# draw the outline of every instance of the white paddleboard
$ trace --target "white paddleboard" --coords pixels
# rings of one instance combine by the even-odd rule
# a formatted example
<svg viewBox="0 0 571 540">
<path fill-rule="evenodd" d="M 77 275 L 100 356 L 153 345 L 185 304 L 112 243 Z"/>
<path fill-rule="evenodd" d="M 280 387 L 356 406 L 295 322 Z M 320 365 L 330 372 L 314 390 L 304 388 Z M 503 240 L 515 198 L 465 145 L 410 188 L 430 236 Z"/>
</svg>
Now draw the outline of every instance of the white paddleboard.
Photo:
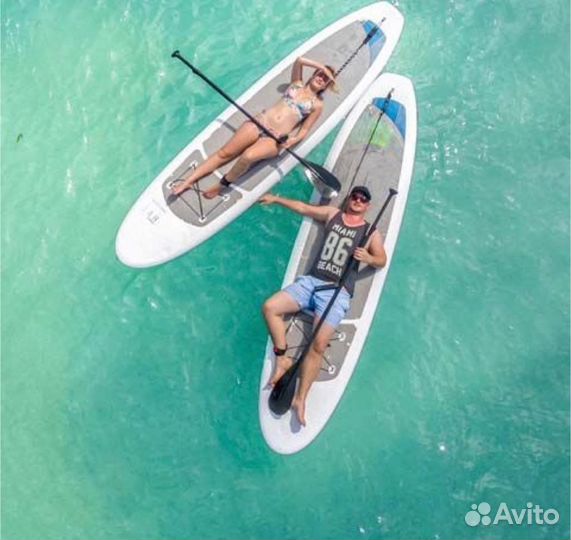
<svg viewBox="0 0 571 540">
<path fill-rule="evenodd" d="M 200 133 L 174 158 L 141 195 L 128 213 L 119 229 L 116 239 L 116 252 L 120 261 L 129 266 L 140 268 L 153 266 L 172 260 L 199 245 L 238 217 L 286 175 L 297 163 L 296 159 L 284 153 L 276 158 L 257 165 L 225 191 L 225 196 L 207 200 L 191 188 L 178 198 L 170 197 L 170 187 L 173 181 L 187 174 L 193 163 L 199 163 L 229 140 L 232 134 L 245 119 L 243 114 L 230 106 Z M 399 11 L 387 2 L 377 2 L 352 13 L 330 25 L 292 52 L 235 101 L 253 115 L 276 103 L 289 82 L 292 64 L 301 55 L 339 68 L 358 47 L 370 30 L 376 26 L 378 30 L 369 43 L 364 46 L 338 77 L 339 93 L 328 91 L 324 94 L 324 110 L 308 136 L 292 150 L 304 157 L 345 117 L 361 95 L 380 73 L 393 51 L 400 37 L 404 21 Z M 231 162 L 201 181 L 198 187 L 203 190 L 214 184 L 231 167 Z M 222 99 L 213 91 L 213 99 Z"/>
<path fill-rule="evenodd" d="M 306 403 L 306 427 L 301 426 L 292 410 L 281 416 L 275 415 L 269 408 L 268 401 L 271 391 L 267 384 L 272 373 L 275 361 L 272 342 L 268 340 L 260 384 L 259 415 L 263 435 L 270 448 L 279 453 L 290 454 L 301 450 L 314 440 L 325 426 L 339 403 L 358 361 L 373 319 L 393 256 L 404 213 L 413 171 L 417 133 L 417 111 L 414 89 L 410 80 L 402 76 L 384 73 L 375 81 L 353 109 L 343 125 L 326 160 L 325 167 L 336 175 L 343 185 L 338 202 L 342 201 L 353 185 L 366 185 L 374 197 L 366 219 L 371 223 L 392 187 L 398 191 L 377 227 L 384 237 L 384 244 L 388 259 L 385 268 L 378 270 L 366 266 L 359 271 L 349 312 L 339 327 L 324 357 L 320 374 L 310 390 Z M 286 272 L 283 287 L 290 285 L 298 275 L 306 274 L 321 243 L 320 236 L 323 226 L 310 219 L 303 219 Z M 289 319 L 287 336 L 288 354 L 295 358 L 301 351 L 311 333 L 313 314 L 300 313 Z M 391 88 L 392 95 L 380 120 L 380 111 Z M 325 200 L 320 201 L 318 192 L 314 192 L 312 199 L 313 203 L 335 204 Z M 367 144 L 372 132 L 376 133 L 366 153 Z"/>
</svg>

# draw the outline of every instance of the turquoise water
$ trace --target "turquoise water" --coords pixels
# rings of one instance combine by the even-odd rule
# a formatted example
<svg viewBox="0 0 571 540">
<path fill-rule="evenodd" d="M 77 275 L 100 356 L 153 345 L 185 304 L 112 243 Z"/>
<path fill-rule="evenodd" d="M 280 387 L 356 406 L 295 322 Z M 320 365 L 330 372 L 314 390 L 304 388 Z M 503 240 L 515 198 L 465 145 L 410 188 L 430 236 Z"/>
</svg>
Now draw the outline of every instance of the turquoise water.
<svg viewBox="0 0 571 540">
<path fill-rule="evenodd" d="M 322 27 L 365 3 L 352 0 L 175 2 L 6 2 L 2 5 L 2 537 L 13 539 L 179 539 L 218 538 L 349 539 L 569 538 L 569 92 L 569 6 L 567 1 L 403 1 L 397 4 L 406 17 L 404 34 L 387 69 L 410 76 L 416 84 L 420 119 L 416 171 L 404 225 L 383 298 L 359 366 L 339 410 L 316 443 L 292 458 L 271 453 L 262 439 L 257 420 L 257 391 L 266 335 L 259 309 L 263 300 L 280 285 L 300 219 L 280 209 L 254 208 L 209 242 L 170 264 L 141 272 L 124 267 L 114 257 L 115 231 L 138 194 L 178 151 L 226 105 L 169 55 L 177 47 L 236 96 L 292 49 Z M 484 501 L 523 509 L 528 501 L 560 511 L 558 525 L 468 527 L 463 520 L 471 504 Z M 297 170 L 276 191 L 288 196 L 307 198 L 311 190 Z M 312 154 L 317 162 L 326 156 L 328 143 Z"/>
</svg>

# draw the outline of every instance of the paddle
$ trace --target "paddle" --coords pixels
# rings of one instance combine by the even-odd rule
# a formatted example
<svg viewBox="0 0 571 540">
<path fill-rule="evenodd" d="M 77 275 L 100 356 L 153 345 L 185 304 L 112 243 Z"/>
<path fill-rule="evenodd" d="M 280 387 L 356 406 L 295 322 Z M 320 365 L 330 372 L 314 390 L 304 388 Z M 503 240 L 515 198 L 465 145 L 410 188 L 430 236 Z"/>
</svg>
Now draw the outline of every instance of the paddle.
<svg viewBox="0 0 571 540">
<path fill-rule="evenodd" d="M 327 316 L 335 302 L 350 273 L 358 268 L 359 262 L 354 258 L 346 267 L 338 283 L 335 287 L 335 291 L 331 299 L 327 305 L 299 358 L 279 380 L 273 388 L 269 398 L 269 407 L 271 411 L 278 415 L 282 415 L 289 410 L 295 393 L 298 371 L 314 340 L 318 334 Z M 390 188 L 389 193 L 375 219 L 364 236 L 357 247 L 364 247 L 376 228 L 391 200 L 397 193 L 396 189 Z"/>
</svg>

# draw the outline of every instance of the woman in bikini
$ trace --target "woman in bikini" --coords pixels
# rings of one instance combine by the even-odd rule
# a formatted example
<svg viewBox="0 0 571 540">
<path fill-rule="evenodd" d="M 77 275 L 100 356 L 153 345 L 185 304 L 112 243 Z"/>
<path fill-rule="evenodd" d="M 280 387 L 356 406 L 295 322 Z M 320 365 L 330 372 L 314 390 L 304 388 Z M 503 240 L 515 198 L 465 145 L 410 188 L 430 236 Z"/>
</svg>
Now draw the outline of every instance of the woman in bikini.
<svg viewBox="0 0 571 540">
<path fill-rule="evenodd" d="M 280 144 L 266 135 L 250 120 L 244 122 L 228 142 L 196 168 L 191 175 L 174 185 L 172 189 L 173 194 L 178 196 L 199 180 L 210 174 L 218 168 L 239 156 L 238 160 L 218 184 L 204 192 L 205 198 L 215 198 L 223 188 L 228 186 L 247 171 L 254 164 L 262 160 L 276 157 L 282 148 L 288 148 L 302 141 L 307 135 L 321 114 L 323 107 L 322 93 L 334 84 L 334 68 L 323 65 L 315 61 L 300 57 L 293 64 L 290 84 L 280 100 L 273 106 L 256 116 L 257 120 L 281 142 Z M 313 68 L 314 72 L 305 84 L 302 75 L 303 67 Z M 300 128 L 295 135 L 290 135 L 296 128 Z"/>
</svg>

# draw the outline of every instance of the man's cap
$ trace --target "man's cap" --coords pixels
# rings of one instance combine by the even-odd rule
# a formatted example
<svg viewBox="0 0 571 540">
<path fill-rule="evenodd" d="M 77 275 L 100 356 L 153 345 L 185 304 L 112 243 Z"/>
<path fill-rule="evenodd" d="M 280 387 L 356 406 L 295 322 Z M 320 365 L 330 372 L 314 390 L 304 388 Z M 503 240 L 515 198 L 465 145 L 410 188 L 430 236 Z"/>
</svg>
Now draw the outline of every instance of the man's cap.
<svg viewBox="0 0 571 540">
<path fill-rule="evenodd" d="M 371 194 L 369 190 L 366 186 L 356 186 L 354 187 L 353 187 L 350 193 L 350 195 L 354 194 L 355 193 L 360 193 L 363 195 L 370 201 L 372 198 Z"/>
</svg>

